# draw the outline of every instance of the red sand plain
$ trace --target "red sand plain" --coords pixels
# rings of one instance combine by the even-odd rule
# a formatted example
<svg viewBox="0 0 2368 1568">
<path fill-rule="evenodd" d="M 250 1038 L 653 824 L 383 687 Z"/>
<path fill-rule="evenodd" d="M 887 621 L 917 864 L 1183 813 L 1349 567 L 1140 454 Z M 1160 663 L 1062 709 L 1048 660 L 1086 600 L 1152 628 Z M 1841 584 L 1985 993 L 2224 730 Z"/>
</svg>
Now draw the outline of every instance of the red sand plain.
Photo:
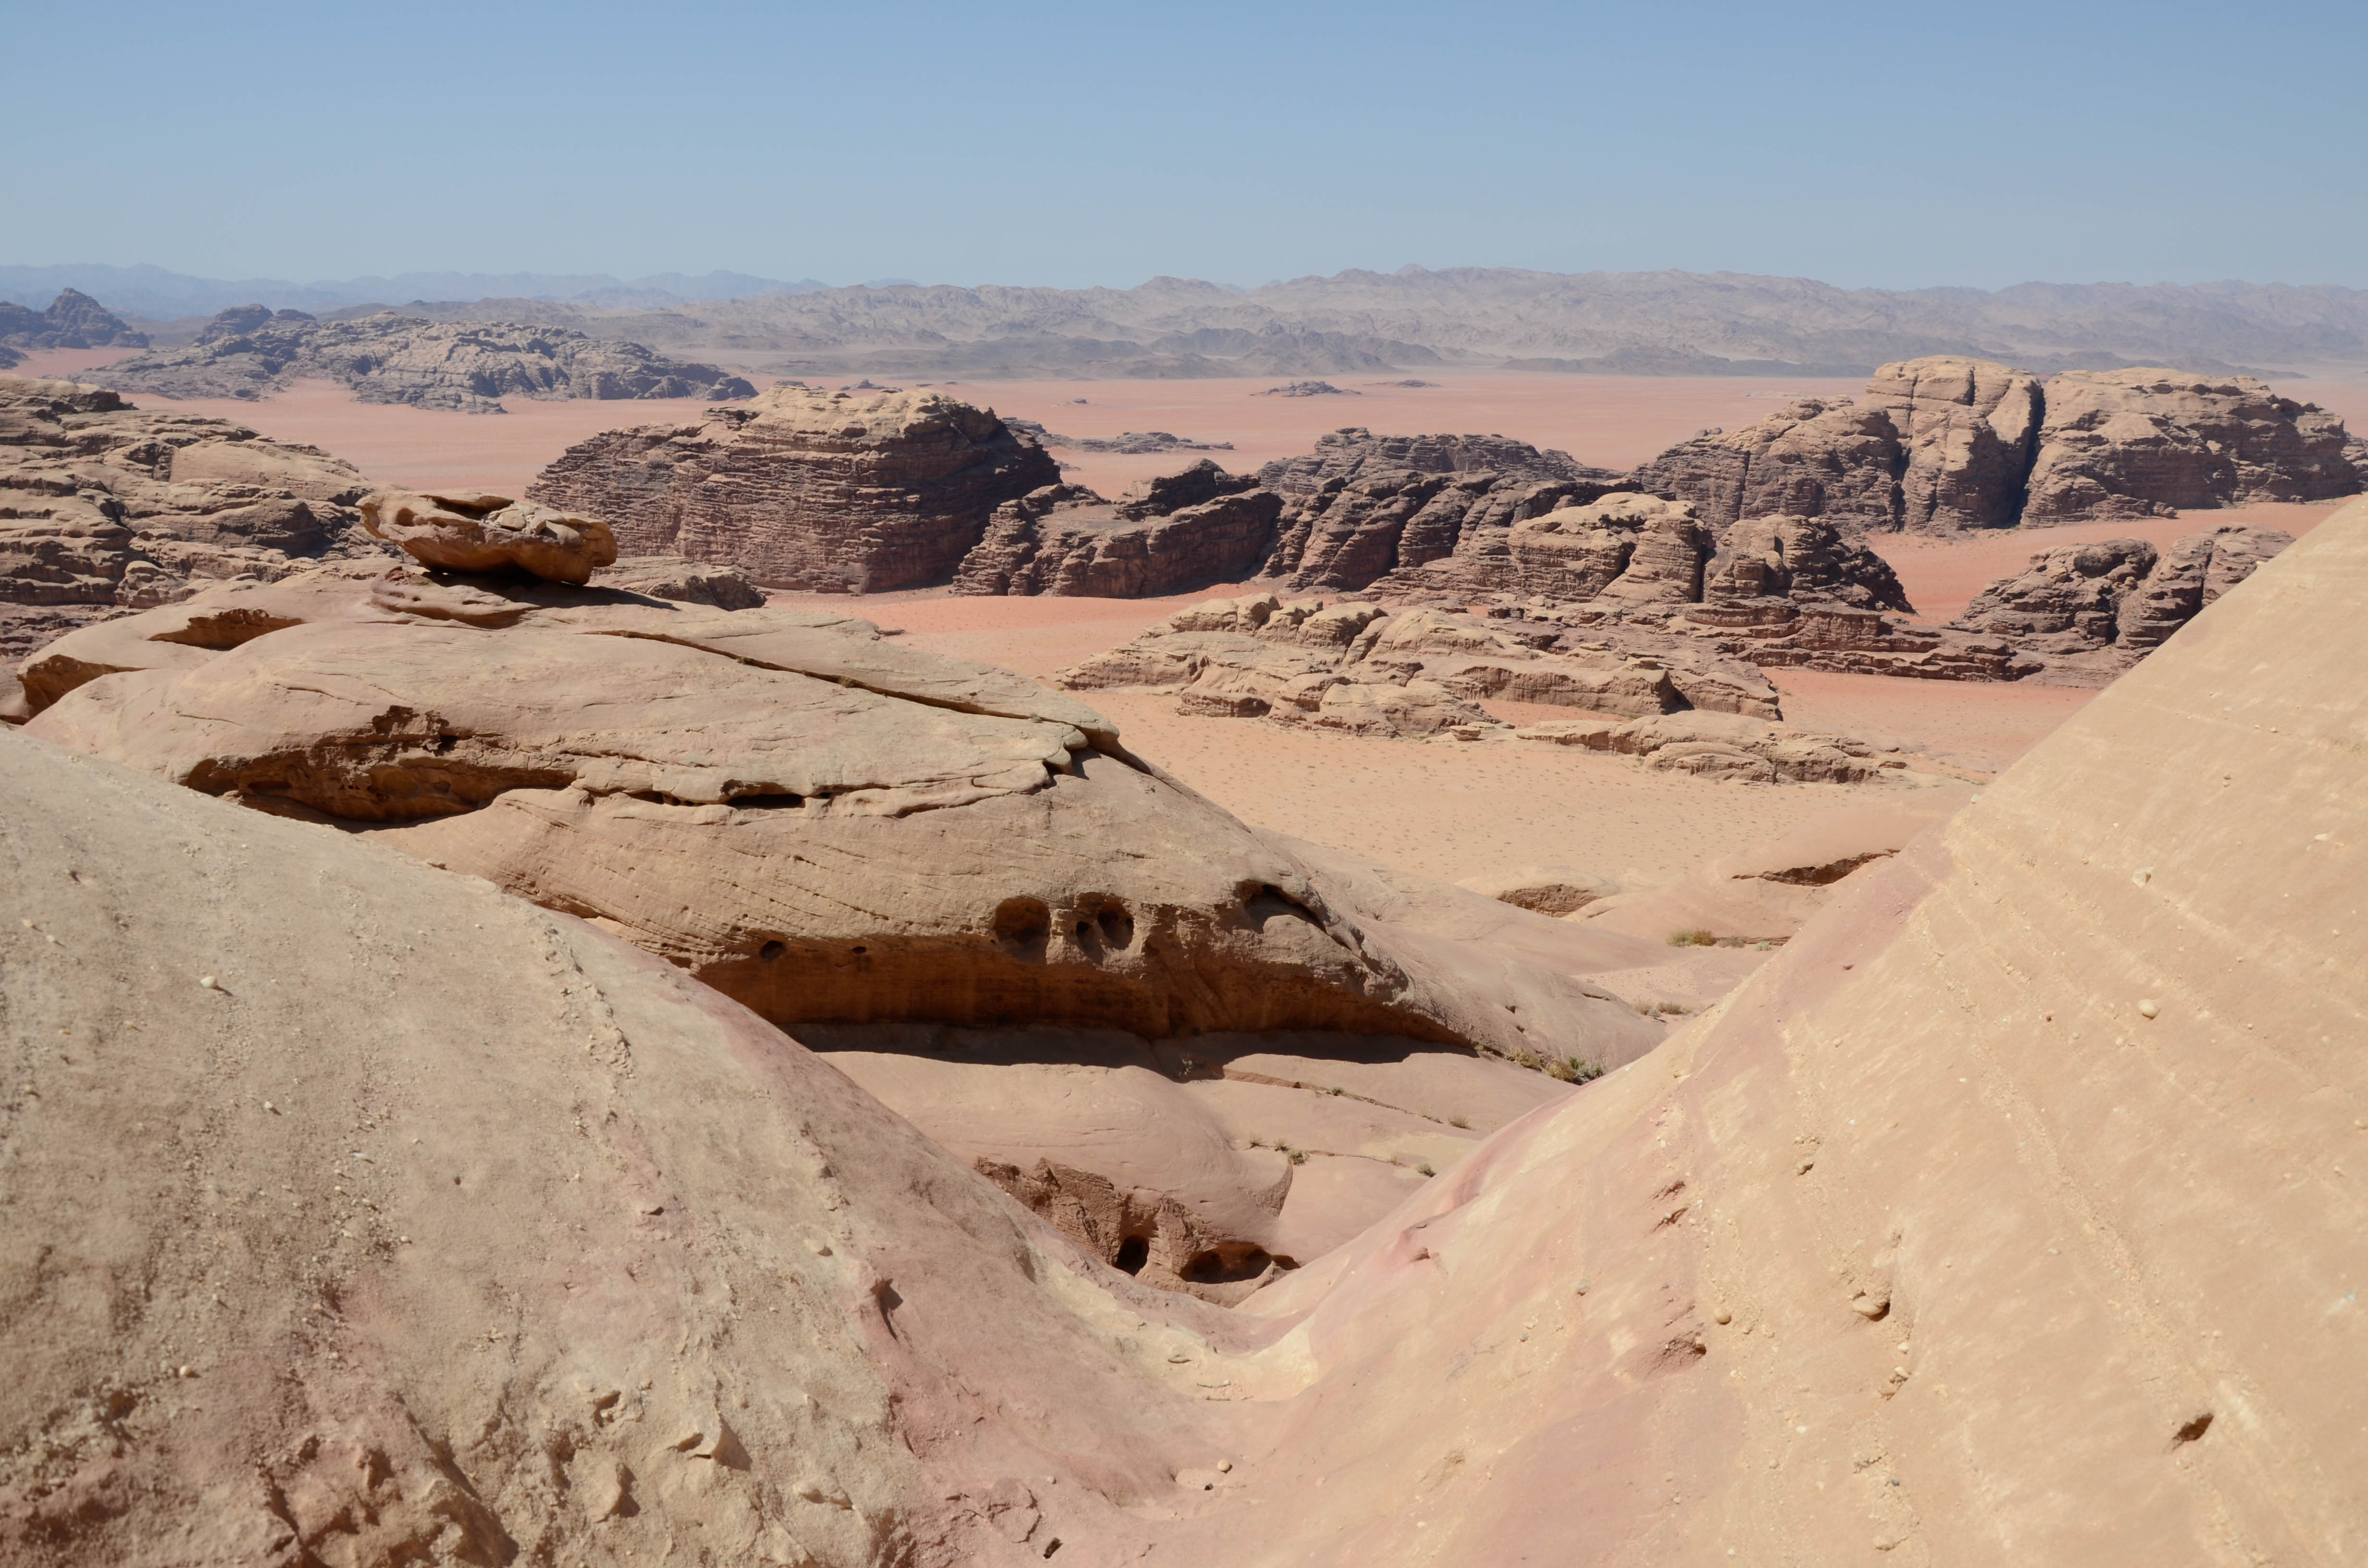
<svg viewBox="0 0 2368 1568">
<path fill-rule="evenodd" d="M 1168 697 L 1095 693 L 1137 750 L 1250 822 L 1451 879 L 1543 863 L 1575 865 L 1650 886 L 1867 795 L 1829 786 L 1720 786 L 1545 745 L 1368 740 L 1286 730 L 1259 722 L 1182 719 Z M 1432 374 L 1433 387 L 1403 388 L 1378 378 L 1331 378 L 1360 396 L 1258 397 L 1275 381 L 940 382 L 957 395 L 1081 437 L 1156 429 L 1235 447 L 1208 456 L 1236 471 L 1311 449 L 1317 435 L 1351 424 L 1387 433 L 1491 432 L 1561 449 L 1604 467 L 1626 467 L 1707 426 L 1740 427 L 1800 396 L 1855 394 L 1859 383 L 1809 379 L 1701 379 Z M 509 401 L 507 415 L 475 415 L 357 403 L 342 388 L 316 381 L 262 401 L 192 400 L 172 405 L 326 449 L 391 483 L 476 486 L 515 495 L 571 442 L 618 426 L 696 420 L 705 403 Z M 1901 743 L 1976 768 L 2001 768 L 2077 710 L 2092 694 L 2048 687 L 1930 682 L 1773 671 L 1792 722 Z M 1241 589 L 1217 586 L 1167 600 L 954 598 L 939 589 L 865 599 L 863 611 L 923 645 L 1042 676 L 1124 641 L 1184 604 Z M 2329 504 L 2192 514 L 2186 517 L 1987 535 L 1963 540 L 1881 540 L 1922 619 L 1946 620 L 1986 584 L 2020 570 L 2036 550 L 2127 535 L 2161 542 L 2204 526 L 2238 520 L 2303 532 L 2335 508 Z M 1109 494 L 1201 455 L 1120 456 L 1061 451 L 1074 479 Z M 2317 381 L 2280 383 L 2282 392 L 2327 405 L 2368 428 L 2368 385 Z M 32 353 L 17 374 L 74 375 L 122 357 L 120 350 Z"/>
</svg>

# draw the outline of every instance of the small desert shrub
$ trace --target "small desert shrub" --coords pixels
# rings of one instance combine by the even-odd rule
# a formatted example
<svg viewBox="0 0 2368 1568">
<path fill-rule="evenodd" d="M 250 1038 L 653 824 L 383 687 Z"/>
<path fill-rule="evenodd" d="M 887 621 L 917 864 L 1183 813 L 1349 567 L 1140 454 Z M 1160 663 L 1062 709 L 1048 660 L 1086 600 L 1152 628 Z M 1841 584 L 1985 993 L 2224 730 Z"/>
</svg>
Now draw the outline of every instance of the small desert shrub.
<svg viewBox="0 0 2368 1568">
<path fill-rule="evenodd" d="M 1683 1005 L 1664 1001 L 1655 1005 L 1651 1012 L 1662 1016 L 1686 1016 L 1692 1010 Z"/>
<path fill-rule="evenodd" d="M 1710 947 L 1718 945 L 1718 940 L 1714 934 L 1706 929 L 1695 928 L 1672 934 L 1668 939 L 1668 945 L 1681 947 L 1696 946 Z"/>
<path fill-rule="evenodd" d="M 1460 1115 L 1455 1115 L 1449 1118 L 1449 1124 L 1459 1129 L 1468 1129 L 1470 1124 L 1466 1117 Z"/>
<path fill-rule="evenodd" d="M 1287 1151 L 1288 1159 L 1294 1165 L 1304 1165 L 1309 1156 L 1307 1151 L 1294 1148 Z"/>
<path fill-rule="evenodd" d="M 1569 1056 L 1547 1068 L 1549 1075 L 1560 1081 L 1576 1085 L 1589 1082 L 1602 1075 L 1604 1071 L 1600 1064 L 1574 1056 Z"/>
<path fill-rule="evenodd" d="M 1432 1165 L 1426 1162 L 1417 1165 L 1417 1169 L 1419 1174 L 1426 1177 L 1435 1176 L 1436 1173 Z"/>
</svg>

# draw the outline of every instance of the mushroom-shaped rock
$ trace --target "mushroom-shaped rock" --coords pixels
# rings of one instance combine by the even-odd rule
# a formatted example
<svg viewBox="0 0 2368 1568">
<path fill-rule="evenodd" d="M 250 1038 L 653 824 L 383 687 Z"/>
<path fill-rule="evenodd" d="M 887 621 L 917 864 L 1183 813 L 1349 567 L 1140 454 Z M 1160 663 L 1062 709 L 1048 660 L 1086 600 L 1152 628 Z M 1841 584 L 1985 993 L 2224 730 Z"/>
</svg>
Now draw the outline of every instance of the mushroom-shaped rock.
<svg viewBox="0 0 2368 1568">
<path fill-rule="evenodd" d="M 579 585 L 618 559 L 616 544 L 608 524 L 495 494 L 474 492 L 450 494 L 419 493 L 388 489 L 372 492 L 360 502 L 364 528 L 371 535 L 395 544 L 426 566 L 485 574 L 521 571 L 547 580 Z"/>
</svg>

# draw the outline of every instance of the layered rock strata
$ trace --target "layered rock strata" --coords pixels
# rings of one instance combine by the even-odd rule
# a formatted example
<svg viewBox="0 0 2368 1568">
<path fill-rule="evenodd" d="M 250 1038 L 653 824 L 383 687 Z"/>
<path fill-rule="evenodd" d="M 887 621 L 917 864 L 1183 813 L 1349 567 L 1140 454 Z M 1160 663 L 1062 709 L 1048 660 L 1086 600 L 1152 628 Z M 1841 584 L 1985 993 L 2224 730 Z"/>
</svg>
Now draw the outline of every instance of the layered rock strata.
<svg viewBox="0 0 2368 1568">
<path fill-rule="evenodd" d="M 2024 574 L 1992 584 L 1971 602 L 1957 626 L 2011 640 L 2021 656 L 2037 663 L 2036 676 L 2052 684 L 2100 685 L 2157 648 L 2199 612 L 2294 541 L 2284 531 L 2227 525 L 2180 538 L 2162 551 L 2142 540 L 2121 539 L 2038 551 Z"/>
<path fill-rule="evenodd" d="M 2346 454 L 2348 435 L 2340 415 L 2283 397 L 2252 378 L 2202 376 L 2165 369 L 2066 372 L 2049 381 L 2036 461 L 2030 473 L 2023 521 L 2034 525 L 2167 516 L 2184 510 L 2243 506 L 2261 502 L 2311 501 L 2358 493 L 2362 479 Z"/>
<path fill-rule="evenodd" d="M 1463 604 L 1492 597 L 1617 612 L 1654 613 L 1699 603 L 1742 600 L 1844 605 L 1856 608 L 1906 610 L 1911 608 L 1892 568 L 1871 550 L 1822 517 L 1759 517 L 1715 532 L 1701 521 L 1694 504 L 1622 490 L 1584 505 L 1566 506 L 1498 528 L 1466 531 L 1453 553 L 1419 566 L 1394 571 L 1372 585 L 1374 595 L 1397 601 Z"/>
<path fill-rule="evenodd" d="M 1249 477 L 1231 475 L 1205 459 L 1190 470 L 1138 483 L 1115 504 L 1079 485 L 1053 485 L 997 507 L 980 543 L 965 556 L 953 579 L 953 592 L 963 595 L 1060 595 L 1128 598 L 1167 596 L 1255 575 L 1272 547 L 1281 498 Z"/>
<path fill-rule="evenodd" d="M 207 596 L 72 635 L 26 667 L 30 733 L 272 812 L 370 827 L 383 841 L 614 929 L 779 1023 L 1107 1027 L 1154 1040 L 1198 1030 L 1306 1028 L 1405 1036 L 1511 1054 L 1531 1043 L 1497 1000 L 1442 981 L 1437 962 L 1340 914 L 1304 866 L 1126 753 L 1099 714 L 1018 676 L 904 647 L 860 620 L 772 608 L 723 612 L 548 583 L 381 591 L 329 574 Z M 1575 979 L 1542 974 L 1511 980 L 1576 1051 L 1627 1040 L 1633 1016 Z"/>
<path fill-rule="evenodd" d="M 714 410 L 703 425 L 646 426 L 604 433 L 569 449 L 529 486 L 528 499 L 610 523 L 622 555 L 666 554 L 736 567 L 763 585 L 829 592 L 877 592 L 946 582 L 982 539 L 996 508 L 1060 482 L 1057 467 L 1042 448 L 1013 432 L 991 413 L 933 392 L 879 392 L 861 396 L 781 385 L 745 407 Z"/>
<path fill-rule="evenodd" d="M 269 440 L 234 423 L 138 408 L 110 392 L 70 382 L 0 377 L 0 653 L 21 655 L 71 628 L 130 609 L 174 602 L 211 581 L 279 577 L 324 556 L 360 555 L 383 560 L 385 552 L 353 528 L 369 482 L 349 465 L 311 447 Z"/>
<path fill-rule="evenodd" d="M 1072 690 L 1122 688 L 1175 691 L 1180 712 L 1214 717 L 1257 718 L 1368 735 L 1474 735 L 1497 724 L 1478 703 L 1490 698 L 1635 717 L 1696 707 L 1773 717 L 1779 712 L 1775 690 L 1749 665 L 1698 656 L 1665 660 L 1625 653 L 1560 627 L 1531 626 L 1429 608 L 1394 615 L 1375 604 L 1258 596 L 1207 601 L 1179 612 L 1132 642 L 1058 674 L 1055 681 Z"/>
<path fill-rule="evenodd" d="M 1581 464 L 1565 454 L 1493 436 L 1378 436 L 1354 426 L 1321 437 L 1313 454 L 1267 464 L 1258 481 L 1284 498 L 1278 541 L 1267 571 L 1296 591 L 1361 591 L 1388 573 L 1452 554 L 1467 533 L 1502 528 L 1565 504 L 1588 502 L 1616 487 L 1619 476 Z"/>
<path fill-rule="evenodd" d="M 251 305 L 221 312 L 188 347 L 159 350 L 116 362 L 102 372 L 109 388 L 176 397 L 260 398 L 299 378 L 326 379 L 352 388 L 360 402 L 497 414 L 503 396 L 550 399 L 748 398 L 756 392 L 750 383 L 714 366 L 676 361 L 634 343 L 598 338 L 567 328 L 495 322 L 438 323 L 388 312 L 350 321 L 324 322 L 302 312 Z"/>
<path fill-rule="evenodd" d="M 2063 372 L 2045 384 L 2002 363 L 1939 356 L 1882 366 L 1861 400 L 1803 400 L 1739 432 L 1708 431 L 1657 456 L 1630 476 L 1635 488 L 1691 502 L 1715 532 L 1742 518 L 1793 514 L 1876 531 L 1952 532 L 1965 529 L 2169 515 L 2176 510 L 2356 494 L 2363 481 L 2340 418 L 2315 405 L 2280 397 L 2260 381 L 2158 369 Z"/>
</svg>

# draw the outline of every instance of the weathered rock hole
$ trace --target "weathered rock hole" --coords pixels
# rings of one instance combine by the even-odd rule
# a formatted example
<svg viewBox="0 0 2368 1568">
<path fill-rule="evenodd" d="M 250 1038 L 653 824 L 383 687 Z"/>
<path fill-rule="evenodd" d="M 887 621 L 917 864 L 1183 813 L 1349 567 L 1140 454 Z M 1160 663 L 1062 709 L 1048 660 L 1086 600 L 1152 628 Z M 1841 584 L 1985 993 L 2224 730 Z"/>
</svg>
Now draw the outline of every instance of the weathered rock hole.
<svg viewBox="0 0 2368 1568">
<path fill-rule="evenodd" d="M 1030 897 L 1008 899 L 996 907 L 991 925 L 996 940 L 1022 957 L 1042 957 L 1052 928 L 1051 912 L 1042 901 Z"/>
<path fill-rule="evenodd" d="M 1138 1275 L 1147 1263 L 1149 1253 L 1147 1237 L 1130 1236 L 1123 1239 L 1113 1260 L 1113 1267 L 1130 1275 Z"/>
<path fill-rule="evenodd" d="M 804 805 L 804 796 L 793 793 L 780 792 L 777 793 L 752 793 L 733 797 L 729 803 L 736 809 L 748 810 L 799 810 Z"/>
<path fill-rule="evenodd" d="M 1209 1284 L 1226 1283 L 1255 1278 L 1265 1272 L 1274 1260 L 1266 1251 L 1254 1245 L 1236 1244 L 1215 1247 L 1195 1255 L 1182 1268 L 1181 1278 L 1190 1282 Z"/>
<path fill-rule="evenodd" d="M 761 948 L 757 955 L 760 960 L 767 962 L 776 961 L 784 956 L 787 950 L 786 946 L 781 940 L 768 940 Z"/>
<path fill-rule="evenodd" d="M 2210 1427 L 2214 1418 L 2212 1412 L 2204 1412 L 2195 1416 L 2179 1427 L 2173 1435 L 2172 1446 L 2176 1447 L 2193 1442 L 2201 1438 Z"/>
<path fill-rule="evenodd" d="M 1269 920 L 1288 917 L 1300 919 L 1320 926 L 1322 922 L 1299 901 L 1270 884 L 1244 884 L 1242 892 L 1244 911 L 1254 926 L 1262 928 Z"/>
<path fill-rule="evenodd" d="M 1105 944 L 1114 949 L 1125 949 L 1132 946 L 1134 931 L 1133 918 L 1121 908 L 1113 907 L 1101 912 L 1096 919 Z"/>
</svg>

